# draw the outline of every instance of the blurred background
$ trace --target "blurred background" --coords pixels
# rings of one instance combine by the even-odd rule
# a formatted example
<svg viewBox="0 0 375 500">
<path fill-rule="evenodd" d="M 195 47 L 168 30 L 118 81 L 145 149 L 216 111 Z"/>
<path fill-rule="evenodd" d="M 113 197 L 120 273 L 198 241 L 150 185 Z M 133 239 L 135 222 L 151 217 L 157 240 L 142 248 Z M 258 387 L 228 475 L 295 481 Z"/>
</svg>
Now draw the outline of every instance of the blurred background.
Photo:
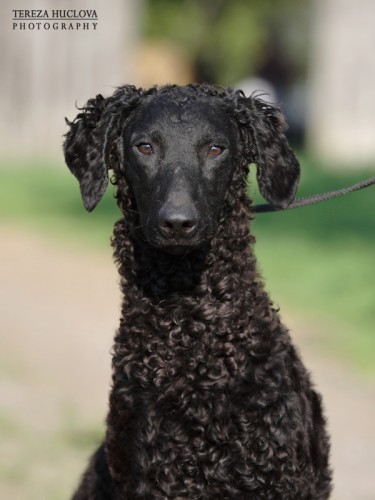
<svg viewBox="0 0 375 500">
<path fill-rule="evenodd" d="M 0 402 L 0 498 L 29 499 L 68 499 L 92 449 L 102 439 L 110 379 L 110 350 L 119 315 L 120 295 L 109 242 L 114 220 L 120 217 L 111 190 L 93 214 L 84 213 L 77 183 L 64 165 L 61 146 L 66 129 L 64 117 L 74 118 L 78 107 L 97 94 L 111 95 L 116 87 L 126 82 L 145 87 L 166 83 L 208 82 L 242 89 L 249 95 L 256 90 L 265 91 L 265 99 L 280 104 L 288 120 L 288 136 L 301 161 L 303 172 L 299 196 L 335 189 L 375 175 L 375 2 L 371 0 L 249 0 L 107 0 L 60 0 L 3 0 L 0 5 L 0 102 Z M 259 215 L 251 227 L 257 238 L 256 252 L 269 292 L 280 309 L 325 400 L 332 438 L 335 484 L 334 500 L 369 500 L 375 498 L 373 475 L 375 463 L 375 187 L 336 200 L 291 212 Z M 47 29 L 30 26 L 33 22 L 24 18 L 25 28 L 13 25 L 14 9 L 57 9 L 96 10 L 97 26 L 86 29 Z M 249 189 L 256 202 L 261 202 L 253 174 Z"/>
</svg>

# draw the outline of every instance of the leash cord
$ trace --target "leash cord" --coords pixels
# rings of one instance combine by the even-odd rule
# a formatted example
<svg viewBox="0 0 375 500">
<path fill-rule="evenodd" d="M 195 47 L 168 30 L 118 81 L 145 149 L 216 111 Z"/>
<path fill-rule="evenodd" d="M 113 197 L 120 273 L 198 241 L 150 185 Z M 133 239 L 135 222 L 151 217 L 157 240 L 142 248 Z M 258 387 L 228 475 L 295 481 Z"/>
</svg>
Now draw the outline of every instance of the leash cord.
<svg viewBox="0 0 375 500">
<path fill-rule="evenodd" d="M 262 213 L 284 211 L 296 208 L 299 208 L 310 205 L 325 201 L 354 192 L 375 184 L 375 176 L 366 180 L 357 183 L 351 186 L 337 190 L 320 194 L 304 197 L 297 199 L 284 209 L 275 207 L 270 204 L 258 204 L 253 207 L 253 212 L 258 213 Z"/>
</svg>

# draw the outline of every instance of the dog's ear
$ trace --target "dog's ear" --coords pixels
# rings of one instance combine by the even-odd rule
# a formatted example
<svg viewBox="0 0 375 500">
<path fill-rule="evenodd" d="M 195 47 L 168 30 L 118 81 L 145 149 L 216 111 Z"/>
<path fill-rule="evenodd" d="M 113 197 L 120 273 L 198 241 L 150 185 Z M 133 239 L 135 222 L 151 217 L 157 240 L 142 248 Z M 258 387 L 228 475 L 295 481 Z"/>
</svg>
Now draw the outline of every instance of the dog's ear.
<svg viewBox="0 0 375 500">
<path fill-rule="evenodd" d="M 278 208 L 286 208 L 293 200 L 297 190 L 300 177 L 300 165 L 284 134 L 287 127 L 283 114 L 279 109 L 257 98 L 251 97 L 246 99 L 249 112 L 247 123 L 250 128 L 250 138 L 248 150 L 250 154 L 249 161 L 257 164 L 257 179 L 260 192 L 265 199 L 272 205 Z"/>
<path fill-rule="evenodd" d="M 79 182 L 82 199 L 86 210 L 92 211 L 102 198 L 108 184 L 108 170 L 114 166 L 113 162 L 118 161 L 115 149 L 115 142 L 121 132 L 123 124 L 131 111 L 137 104 L 141 90 L 131 86 L 125 86 L 119 88 L 112 97 L 105 99 L 101 94 L 89 100 L 72 122 L 66 121 L 70 128 L 66 136 L 63 146 L 66 164 Z"/>
</svg>

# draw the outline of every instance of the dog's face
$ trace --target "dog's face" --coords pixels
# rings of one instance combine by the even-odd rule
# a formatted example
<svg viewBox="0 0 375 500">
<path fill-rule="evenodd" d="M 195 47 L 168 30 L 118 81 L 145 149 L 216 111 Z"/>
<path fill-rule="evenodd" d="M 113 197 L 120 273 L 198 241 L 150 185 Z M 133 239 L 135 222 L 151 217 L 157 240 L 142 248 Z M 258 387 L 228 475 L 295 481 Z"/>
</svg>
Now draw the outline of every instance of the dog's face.
<svg viewBox="0 0 375 500">
<path fill-rule="evenodd" d="M 169 86 L 144 90 L 126 84 L 106 99 L 99 95 L 89 100 L 73 122 L 67 122 L 70 127 L 64 144 L 65 160 L 72 172 L 78 179 L 85 208 L 90 211 L 100 202 L 108 183 L 108 170 L 113 169 L 120 189 L 127 190 L 122 181 L 124 176 L 135 199 L 140 226 L 147 241 L 152 245 L 173 253 L 182 253 L 201 246 L 213 236 L 217 230 L 229 185 L 237 167 L 244 188 L 246 180 L 246 164 L 256 163 L 259 189 L 264 198 L 275 207 L 286 208 L 293 199 L 299 182 L 300 166 L 284 135 L 286 125 L 280 110 L 254 97 L 246 97 L 242 92 L 229 89 L 217 89 L 207 85 Z M 119 200 L 122 207 L 125 194 L 119 191 Z"/>
<path fill-rule="evenodd" d="M 199 100 L 185 106 L 162 95 L 152 97 L 142 103 L 124 130 L 122 146 L 126 177 L 135 195 L 141 227 L 147 240 L 151 245 L 162 248 L 173 253 L 181 253 L 197 247 L 212 237 L 217 230 L 219 218 L 234 169 L 234 157 L 239 137 L 237 128 L 219 101 L 216 106 L 209 105 L 206 100 Z"/>
</svg>

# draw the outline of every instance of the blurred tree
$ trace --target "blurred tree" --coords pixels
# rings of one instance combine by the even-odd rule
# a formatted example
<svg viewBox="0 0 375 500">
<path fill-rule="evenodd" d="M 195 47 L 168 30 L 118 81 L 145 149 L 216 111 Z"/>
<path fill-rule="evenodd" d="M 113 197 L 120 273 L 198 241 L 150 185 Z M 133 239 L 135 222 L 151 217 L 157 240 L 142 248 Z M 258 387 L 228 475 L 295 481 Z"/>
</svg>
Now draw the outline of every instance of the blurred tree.
<svg viewBox="0 0 375 500">
<path fill-rule="evenodd" d="M 144 24 L 144 35 L 149 39 L 160 39 L 169 40 L 174 44 L 178 43 L 186 49 L 190 57 L 194 62 L 195 79 L 228 85 L 232 85 L 251 74 L 254 74 L 261 65 L 263 56 L 262 50 L 272 32 L 276 30 L 283 45 L 282 49 L 288 57 L 293 59 L 298 72 L 303 72 L 305 68 L 307 38 L 306 27 L 309 1 L 291 0 L 259 0 L 249 1 L 235 0 L 231 1 L 221 0 L 147 0 Z"/>
</svg>

